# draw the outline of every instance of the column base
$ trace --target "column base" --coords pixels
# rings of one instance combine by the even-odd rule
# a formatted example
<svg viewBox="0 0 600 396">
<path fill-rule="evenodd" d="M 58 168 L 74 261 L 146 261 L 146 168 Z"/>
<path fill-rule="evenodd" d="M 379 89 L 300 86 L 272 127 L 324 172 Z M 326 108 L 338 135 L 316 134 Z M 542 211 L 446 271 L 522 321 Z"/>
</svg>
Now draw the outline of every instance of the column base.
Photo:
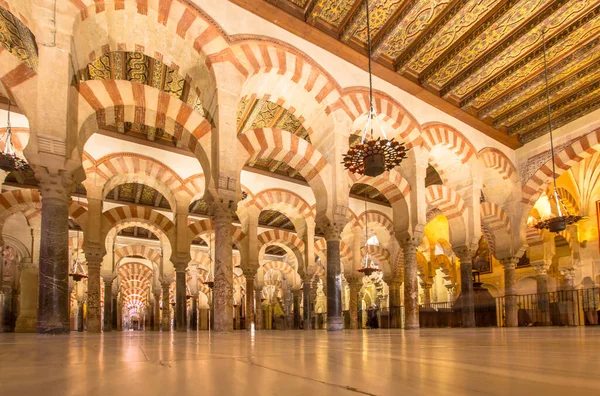
<svg viewBox="0 0 600 396">
<path fill-rule="evenodd" d="M 15 332 L 22 333 L 35 333 L 37 325 L 37 316 L 19 316 L 16 322 Z"/>
<path fill-rule="evenodd" d="M 405 324 L 404 330 L 419 330 L 420 328 L 419 324 Z"/>
<path fill-rule="evenodd" d="M 328 317 L 327 320 L 327 331 L 339 331 L 343 330 L 343 322 L 341 317 Z"/>
<path fill-rule="evenodd" d="M 303 330 L 311 330 L 311 321 L 310 319 L 308 320 L 304 320 L 303 325 Z"/>
</svg>

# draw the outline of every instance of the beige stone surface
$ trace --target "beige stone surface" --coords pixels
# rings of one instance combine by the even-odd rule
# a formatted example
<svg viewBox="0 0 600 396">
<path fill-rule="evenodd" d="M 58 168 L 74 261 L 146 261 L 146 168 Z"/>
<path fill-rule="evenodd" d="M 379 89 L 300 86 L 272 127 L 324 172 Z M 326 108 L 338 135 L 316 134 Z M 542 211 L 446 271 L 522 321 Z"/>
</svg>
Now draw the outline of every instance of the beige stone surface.
<svg viewBox="0 0 600 396">
<path fill-rule="evenodd" d="M 456 329 L 422 330 L 418 332 L 382 331 L 328 333 L 324 331 L 252 332 L 243 331 L 217 335 L 207 332 L 179 333 L 129 332 L 94 335 L 73 334 L 64 337 L 0 334 L 0 387 L 2 395 L 145 395 L 307 395 L 546 395 L 596 395 L 600 390 L 599 364 L 600 328 L 564 328 L 528 329 Z"/>
</svg>

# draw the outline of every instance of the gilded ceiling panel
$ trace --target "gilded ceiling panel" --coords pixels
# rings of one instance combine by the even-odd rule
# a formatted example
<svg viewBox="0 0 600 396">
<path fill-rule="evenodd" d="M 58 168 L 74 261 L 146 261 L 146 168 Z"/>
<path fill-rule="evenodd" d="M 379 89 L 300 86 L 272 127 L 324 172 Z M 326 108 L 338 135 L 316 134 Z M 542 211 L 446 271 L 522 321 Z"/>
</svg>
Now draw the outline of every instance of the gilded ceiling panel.
<svg viewBox="0 0 600 396">
<path fill-rule="evenodd" d="M 554 129 L 558 128 L 581 117 L 594 111 L 600 109 L 600 100 L 596 100 L 594 101 L 589 101 L 583 106 L 570 113 L 563 115 L 553 119 L 552 124 Z M 548 132 L 547 125 L 543 125 L 537 129 L 531 131 L 527 133 L 521 135 L 523 143 L 526 143 Z"/>
<path fill-rule="evenodd" d="M 465 6 L 446 23 L 440 29 L 421 49 L 404 68 L 406 68 L 416 73 L 420 73 L 448 48 L 470 30 L 469 29 L 494 8 L 497 4 L 497 0 L 469 0 Z"/>
<path fill-rule="evenodd" d="M 492 60 L 485 64 L 451 91 L 452 95 L 462 99 L 477 87 L 496 75 L 504 71 L 529 52 L 541 46 L 542 40 L 542 32 L 546 31 L 546 37 L 550 38 L 560 33 L 564 25 L 575 21 L 593 8 L 595 1 L 591 0 L 583 0 L 579 1 L 569 1 L 555 13 L 538 25 L 533 28 L 529 32 L 507 48 Z M 553 59 L 552 48 L 549 48 L 549 59 Z M 528 72 L 532 72 L 531 68 L 528 68 Z M 574 43 L 570 41 L 571 47 Z M 578 29 L 581 31 L 586 29 Z"/>
<path fill-rule="evenodd" d="M 310 138 L 307 131 L 303 126 L 299 119 L 290 112 L 279 105 L 273 102 L 262 99 L 260 100 L 255 100 L 243 99 L 238 106 L 237 116 L 238 134 L 251 129 L 266 128 L 277 128 L 282 129 L 298 136 L 310 142 Z"/>
<path fill-rule="evenodd" d="M 402 20 L 391 30 L 385 35 L 381 45 L 376 51 L 375 55 L 384 55 L 392 59 L 398 58 L 402 53 L 427 27 L 430 24 L 443 12 L 446 7 L 450 4 L 451 0 L 418 0 Z"/>
<path fill-rule="evenodd" d="M 352 8 L 354 2 L 351 0 L 317 0 L 316 6 L 314 6 L 312 15 L 321 19 L 333 26 L 339 28 L 342 22 Z"/>
<path fill-rule="evenodd" d="M 550 99 L 552 103 L 564 96 L 571 95 L 586 87 L 590 83 L 600 80 L 600 61 L 571 76 L 557 84 L 550 87 Z M 494 122 L 494 126 L 509 126 L 535 112 L 543 109 L 546 105 L 546 92 L 543 88 L 540 93 L 529 100 L 522 105 L 517 107 L 497 118 Z"/>
<path fill-rule="evenodd" d="M 372 39 L 377 34 L 387 21 L 396 11 L 401 5 L 404 0 L 376 0 L 370 2 L 370 13 L 371 35 Z M 352 37 L 366 44 L 367 40 L 366 15 L 366 8 L 363 4 L 359 10 L 348 24 L 342 35 L 342 40 L 347 41 Z"/>
<path fill-rule="evenodd" d="M 522 83 L 531 76 L 543 70 L 543 52 L 539 47 L 536 52 L 521 60 L 521 61 L 502 71 L 500 75 L 489 84 L 489 88 L 485 86 L 474 94 L 467 98 L 460 94 L 467 94 L 469 88 L 464 86 L 456 91 L 456 94 L 463 99 L 463 105 L 478 109 L 497 97 L 515 85 Z M 600 32 L 600 8 L 598 8 L 592 19 L 577 29 L 571 32 L 565 31 L 560 35 L 560 41 L 552 43 L 549 40 L 547 48 L 547 58 L 550 63 L 567 55 L 582 43 L 595 38 Z M 538 39 L 541 40 L 541 34 Z"/>
<path fill-rule="evenodd" d="M 600 47 L 600 39 L 594 39 L 554 65 L 549 67 L 548 78 L 551 85 L 574 74 L 600 60 L 600 50 L 596 47 Z M 500 99 L 485 107 L 480 111 L 479 116 L 483 118 L 491 117 L 496 118 L 511 108 L 539 93 L 545 93 L 545 81 L 544 74 L 541 73 L 530 79 L 516 89 L 505 95 Z"/>
</svg>

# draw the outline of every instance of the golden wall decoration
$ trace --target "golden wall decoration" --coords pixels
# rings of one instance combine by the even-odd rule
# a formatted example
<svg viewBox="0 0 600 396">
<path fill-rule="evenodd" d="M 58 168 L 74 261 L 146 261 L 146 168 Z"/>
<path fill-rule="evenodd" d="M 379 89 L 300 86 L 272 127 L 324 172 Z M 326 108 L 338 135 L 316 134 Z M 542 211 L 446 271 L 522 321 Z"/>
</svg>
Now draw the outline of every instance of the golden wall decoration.
<svg viewBox="0 0 600 396">
<path fill-rule="evenodd" d="M 13 55 L 26 64 L 28 67 L 37 72 L 38 66 L 38 50 L 34 35 L 22 22 L 6 9 L 0 8 L 0 45 L 8 50 Z"/>
</svg>

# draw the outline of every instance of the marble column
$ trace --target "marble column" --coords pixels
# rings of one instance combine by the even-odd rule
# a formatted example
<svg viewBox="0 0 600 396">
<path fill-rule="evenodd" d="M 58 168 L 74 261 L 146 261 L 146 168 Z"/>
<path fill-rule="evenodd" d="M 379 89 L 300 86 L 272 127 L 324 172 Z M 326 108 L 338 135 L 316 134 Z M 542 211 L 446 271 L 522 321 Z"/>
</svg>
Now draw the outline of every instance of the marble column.
<svg viewBox="0 0 600 396">
<path fill-rule="evenodd" d="M 424 283 L 421 285 L 423 289 L 423 294 L 424 298 L 423 301 L 425 305 L 429 305 L 432 303 L 431 294 L 432 284 L 426 283 Z"/>
<path fill-rule="evenodd" d="M 246 306 L 245 313 L 245 322 L 246 330 L 251 330 L 254 322 L 254 303 L 255 305 L 254 289 L 256 270 L 250 269 L 247 268 L 244 272 L 246 280 L 246 291 L 245 302 Z"/>
<path fill-rule="evenodd" d="M 198 309 L 197 305 L 198 297 L 197 295 L 193 295 L 191 298 L 191 302 L 190 307 L 191 310 L 190 315 L 190 330 L 193 331 L 197 331 L 198 329 Z"/>
<path fill-rule="evenodd" d="M 262 297 L 262 293 L 261 288 L 259 288 L 257 284 L 255 290 L 255 330 L 261 330 L 264 328 L 263 325 L 263 320 Z"/>
<path fill-rule="evenodd" d="M 158 289 L 154 289 L 153 296 L 154 294 L 154 306 L 153 304 L 154 311 L 154 315 L 155 319 L 152 330 L 155 331 L 159 331 L 160 329 L 160 297 L 161 293 L 160 289 L 156 288 Z"/>
<path fill-rule="evenodd" d="M 516 286 L 515 271 L 519 258 L 513 257 L 508 257 L 500 260 L 500 261 L 504 268 L 504 283 L 505 317 L 505 327 L 518 327 L 518 312 L 516 290 Z"/>
<path fill-rule="evenodd" d="M 347 278 L 349 289 L 350 296 L 349 297 L 350 328 L 354 330 L 359 329 L 358 310 L 359 312 L 359 293 L 362 286 L 362 282 L 361 278 L 357 277 L 350 277 L 352 278 Z"/>
<path fill-rule="evenodd" d="M 169 294 L 170 284 L 167 282 L 161 284 L 162 290 L 162 332 L 169 332 L 171 329 L 171 320 L 170 307 Z"/>
<path fill-rule="evenodd" d="M 300 313 L 300 302 L 302 290 L 298 289 L 294 289 L 292 292 L 293 298 L 293 328 L 296 329 L 300 329 L 300 323 L 302 319 Z"/>
<path fill-rule="evenodd" d="M 460 261 L 461 296 L 460 298 L 461 304 L 462 327 L 469 328 L 475 327 L 476 324 L 475 319 L 475 313 L 473 295 L 473 282 L 472 259 L 474 251 L 464 246 L 455 248 L 454 250 Z"/>
<path fill-rule="evenodd" d="M 77 331 L 79 332 L 83 332 L 84 330 L 84 301 L 82 300 L 78 300 L 77 309 Z"/>
<path fill-rule="evenodd" d="M 176 270 L 176 288 L 175 292 L 176 296 L 175 315 L 175 323 L 176 331 L 181 332 L 187 332 L 187 320 L 186 313 L 187 315 L 186 292 L 186 277 L 185 266 L 177 265 Z"/>
<path fill-rule="evenodd" d="M 100 333 L 102 328 L 101 317 L 101 278 L 100 274 L 101 270 L 101 265 L 104 255 L 104 251 L 97 247 L 88 247 L 84 246 L 88 269 L 88 288 L 87 311 L 87 330 L 91 333 Z"/>
<path fill-rule="evenodd" d="M 123 303 L 121 298 L 118 298 L 116 307 L 117 315 L 117 331 L 122 331 L 123 329 L 123 313 L 122 311 L 123 307 Z"/>
<path fill-rule="evenodd" d="M 147 331 L 152 331 L 154 327 L 154 324 L 156 320 L 154 314 L 155 316 L 155 312 L 152 299 L 149 299 L 147 305 L 147 315 L 149 319 L 148 321 L 148 325 L 146 328 Z"/>
<path fill-rule="evenodd" d="M 112 332 L 112 309 L 113 311 L 112 302 L 113 300 L 112 295 L 112 283 L 114 278 L 111 277 L 103 278 L 104 282 L 104 320 L 103 318 L 104 325 L 103 332 Z"/>
<path fill-rule="evenodd" d="M 113 330 L 117 330 L 117 323 L 118 319 L 117 310 L 117 300 L 116 296 L 113 296 L 112 301 L 112 328 Z"/>
<path fill-rule="evenodd" d="M 405 330 L 414 330 L 420 328 L 419 319 L 418 292 L 417 261 L 416 250 L 420 242 L 419 238 L 407 236 L 399 240 L 400 245 L 403 250 L 404 264 L 404 292 Z"/>
<path fill-rule="evenodd" d="M 341 272 L 340 249 L 341 232 L 343 228 L 341 224 L 333 223 L 328 223 L 323 229 L 327 243 L 327 267 L 326 271 L 327 281 L 327 331 L 341 331 L 343 328 L 341 290 L 342 285 Z"/>
<path fill-rule="evenodd" d="M 232 253 L 232 236 L 231 232 L 232 224 L 232 210 L 227 207 L 222 203 L 219 202 L 212 205 L 215 231 L 215 266 L 213 294 L 214 316 L 214 326 L 213 330 L 216 332 L 225 332 L 233 330 L 233 276 Z"/>
<path fill-rule="evenodd" d="M 399 279 L 393 278 L 389 286 L 389 297 L 391 322 L 390 325 L 391 328 L 402 328 L 401 311 L 401 287 L 402 283 Z"/>
<path fill-rule="evenodd" d="M 538 313 L 539 312 L 538 318 L 532 318 L 532 320 L 537 321 L 542 325 L 546 325 L 550 323 L 550 305 L 548 291 L 548 271 L 551 265 L 551 260 L 539 260 L 541 261 L 530 262 L 536 273 Z"/>
<path fill-rule="evenodd" d="M 36 331 L 37 317 L 38 282 L 38 274 L 39 270 L 36 263 L 32 261 L 31 257 L 26 257 L 21 260 L 20 265 L 20 306 L 19 315 L 17 319 L 15 331 L 23 333 L 33 333 Z"/>
<path fill-rule="evenodd" d="M 310 276 L 304 276 L 303 279 L 303 330 L 310 330 L 312 326 L 311 325 L 311 303 L 310 296 L 311 292 L 310 281 Z"/>
<path fill-rule="evenodd" d="M 70 330 L 68 278 L 69 265 L 68 240 L 68 208 L 71 192 L 74 186 L 74 180 L 68 172 L 35 166 L 35 172 L 39 182 L 42 199 L 41 220 L 40 253 L 38 287 L 37 322 L 36 331 L 40 334 L 68 334 Z"/>
</svg>

